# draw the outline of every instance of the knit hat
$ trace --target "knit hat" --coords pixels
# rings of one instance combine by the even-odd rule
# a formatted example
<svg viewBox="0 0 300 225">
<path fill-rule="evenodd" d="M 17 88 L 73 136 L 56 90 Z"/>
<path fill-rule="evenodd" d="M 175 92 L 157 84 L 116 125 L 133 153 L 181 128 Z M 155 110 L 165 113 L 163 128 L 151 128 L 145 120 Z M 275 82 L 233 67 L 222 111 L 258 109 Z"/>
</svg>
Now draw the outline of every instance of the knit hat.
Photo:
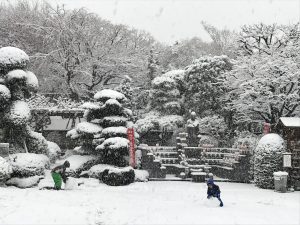
<svg viewBox="0 0 300 225">
<path fill-rule="evenodd" d="M 214 182 L 212 178 L 210 178 L 209 180 L 208 178 L 207 185 L 211 185 L 215 183 Z"/>
</svg>

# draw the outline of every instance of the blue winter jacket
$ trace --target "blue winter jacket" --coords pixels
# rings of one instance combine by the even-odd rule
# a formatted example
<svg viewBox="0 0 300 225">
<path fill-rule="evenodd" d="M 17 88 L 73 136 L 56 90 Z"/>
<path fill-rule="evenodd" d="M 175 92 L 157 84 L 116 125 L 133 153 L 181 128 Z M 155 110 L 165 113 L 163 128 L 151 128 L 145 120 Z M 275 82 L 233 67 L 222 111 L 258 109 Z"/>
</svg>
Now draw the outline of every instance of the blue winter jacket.
<svg viewBox="0 0 300 225">
<path fill-rule="evenodd" d="M 218 185 L 216 185 L 213 183 L 211 183 L 212 187 L 211 189 L 208 185 L 207 194 L 208 196 L 212 196 L 216 197 L 216 196 L 220 195 L 221 192 Z"/>
</svg>

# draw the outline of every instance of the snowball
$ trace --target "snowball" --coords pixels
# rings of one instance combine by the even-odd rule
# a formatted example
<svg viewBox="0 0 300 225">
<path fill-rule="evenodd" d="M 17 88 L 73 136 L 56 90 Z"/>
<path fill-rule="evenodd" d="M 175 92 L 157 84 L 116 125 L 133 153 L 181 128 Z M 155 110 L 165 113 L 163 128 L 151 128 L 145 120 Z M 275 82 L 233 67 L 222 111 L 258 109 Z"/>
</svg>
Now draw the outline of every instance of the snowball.
<svg viewBox="0 0 300 225">
<path fill-rule="evenodd" d="M 39 181 L 44 177 L 42 176 L 30 176 L 32 177 L 20 178 L 15 177 L 10 179 L 6 182 L 6 185 L 11 186 L 15 186 L 19 188 L 30 188 L 35 186 L 38 185 Z"/>
<path fill-rule="evenodd" d="M 12 47 L 2 47 L 4 48 L 0 48 L 0 69 L 3 68 L 3 69 L 18 68 L 25 68 L 29 61 L 29 58 L 27 54 L 23 51 L 18 48 Z"/>
<path fill-rule="evenodd" d="M 27 123 L 29 121 L 30 117 L 30 109 L 27 103 L 23 101 L 13 101 L 11 105 L 8 113 L 6 113 L 6 119 L 10 120 L 8 121 L 16 125 L 23 125 Z"/>
<path fill-rule="evenodd" d="M 59 158 L 60 154 L 61 154 L 61 150 L 59 146 L 55 143 L 50 141 L 47 141 L 48 147 L 48 149 L 47 154 L 51 162 L 55 162 L 56 159 Z"/>
<path fill-rule="evenodd" d="M 134 170 L 135 176 L 135 181 L 141 182 L 145 182 L 149 180 L 149 172 L 145 170 L 135 170 L 137 169 Z"/>
<path fill-rule="evenodd" d="M 120 93 L 120 92 L 109 89 L 105 89 L 103 90 L 98 92 L 94 95 L 94 99 L 99 100 L 104 102 L 108 99 L 114 99 L 122 102 L 127 100 L 124 94 Z"/>
<path fill-rule="evenodd" d="M 78 189 L 79 185 L 78 187 L 78 180 L 74 178 L 70 177 L 69 177 L 66 182 L 65 187 L 64 189 L 67 190 L 73 190 Z"/>
<path fill-rule="evenodd" d="M 106 146 L 109 146 L 110 150 L 111 149 L 128 148 L 129 140 L 125 138 L 119 137 L 112 137 L 114 138 L 109 138 L 105 140 L 102 144 L 96 147 L 96 150 L 100 150 L 105 149 Z"/>
<path fill-rule="evenodd" d="M 32 176 L 36 175 L 40 175 L 44 174 L 44 172 L 45 168 L 49 168 L 50 163 L 48 157 L 44 155 L 40 154 L 28 153 L 16 153 L 18 154 L 13 154 L 9 156 L 9 163 L 11 164 L 13 171 L 13 176 L 24 177 Z"/>
<path fill-rule="evenodd" d="M 102 131 L 102 127 L 96 124 L 95 124 L 88 122 L 82 122 L 77 125 L 76 130 L 78 133 L 82 133 L 95 134 L 100 133 Z"/>
<path fill-rule="evenodd" d="M 27 73 L 26 71 L 25 82 L 26 80 L 26 85 L 30 91 L 34 91 L 35 92 L 37 91 L 39 86 L 38 81 L 38 80 L 35 74 L 29 71 Z"/>
<path fill-rule="evenodd" d="M 16 81 L 14 80 L 26 80 L 27 74 L 25 71 L 21 70 L 12 70 L 14 71 L 10 71 L 6 76 L 6 82 L 11 83 Z"/>
<path fill-rule="evenodd" d="M 8 103 L 11 97 L 11 94 L 9 89 L 4 85 L 0 84 L 0 107 Z"/>
<path fill-rule="evenodd" d="M 0 158 L 0 181 L 2 181 L 8 179 L 13 171 L 12 172 L 12 168 L 10 164 L 11 163 L 6 162 L 8 161 L 1 157 Z"/>
<path fill-rule="evenodd" d="M 92 102 L 87 102 L 83 104 L 79 107 L 85 109 L 92 109 L 97 110 L 95 109 L 100 109 L 100 105 L 97 104 Z"/>
</svg>

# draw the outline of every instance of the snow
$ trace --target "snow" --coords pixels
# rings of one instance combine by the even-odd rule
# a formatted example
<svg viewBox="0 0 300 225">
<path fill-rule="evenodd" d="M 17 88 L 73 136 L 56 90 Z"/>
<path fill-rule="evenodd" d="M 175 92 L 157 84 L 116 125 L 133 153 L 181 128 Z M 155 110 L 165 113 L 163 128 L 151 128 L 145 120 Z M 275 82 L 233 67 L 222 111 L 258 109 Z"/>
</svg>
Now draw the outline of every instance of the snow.
<svg viewBox="0 0 300 225">
<path fill-rule="evenodd" d="M 127 167 L 122 168 L 114 167 L 109 168 L 109 175 L 110 173 L 121 174 L 125 172 L 130 172 L 128 171 L 133 170 L 133 168 L 129 166 Z"/>
<path fill-rule="evenodd" d="M 73 171 L 77 171 L 79 168 L 84 167 L 82 166 L 90 161 L 92 161 L 96 158 L 94 156 L 80 155 L 73 155 L 69 157 L 64 160 L 64 161 L 66 160 L 70 162 L 70 166 L 67 170 Z"/>
<path fill-rule="evenodd" d="M 283 171 L 277 171 L 279 172 L 274 172 L 273 175 L 276 176 L 288 176 L 288 173 Z"/>
<path fill-rule="evenodd" d="M 6 76 L 6 81 L 9 82 L 13 80 L 17 80 L 26 79 L 27 75 L 25 71 L 21 70 L 12 70 L 14 71 L 10 71 Z"/>
<path fill-rule="evenodd" d="M 76 139 L 80 137 L 81 136 L 77 131 L 76 129 L 72 129 L 68 131 L 66 135 L 66 137 L 68 137 L 72 139 Z"/>
<path fill-rule="evenodd" d="M 79 179 L 85 183 L 74 190 L 62 191 L 30 189 L 17 189 L 13 187 L 0 188 L 1 209 L 0 214 L 0 224 L 120 224 L 128 224 L 133 225 L 150 224 L 154 225 L 163 224 L 204 224 L 269 225 L 280 225 L 285 224 L 294 225 L 299 224 L 300 217 L 299 213 L 300 207 L 299 192 L 285 193 L 278 193 L 271 190 L 265 190 L 259 189 L 250 184 L 224 183 L 217 183 L 221 189 L 221 197 L 224 202 L 224 207 L 218 207 L 218 202 L 215 198 L 210 200 L 206 199 L 206 184 L 180 181 L 146 182 L 138 182 L 125 186 L 113 187 L 102 184 L 97 179 Z"/>
<path fill-rule="evenodd" d="M 102 131 L 102 127 L 96 124 L 95 124 L 88 122 L 82 122 L 78 124 L 76 128 L 77 132 L 80 133 L 96 134 L 101 132 Z"/>
<path fill-rule="evenodd" d="M 157 77 L 152 81 L 152 85 L 154 86 L 158 86 L 165 85 L 163 86 L 167 88 L 170 87 L 174 87 L 176 84 L 175 80 L 169 77 L 159 76 L 161 77 Z"/>
<path fill-rule="evenodd" d="M 14 173 L 21 175 L 21 174 L 26 175 L 31 174 L 38 175 L 43 173 L 45 168 L 48 168 L 50 163 L 48 157 L 44 155 L 40 154 L 28 153 L 19 153 L 15 154 L 11 154 L 8 159 L 9 159 L 9 162 L 11 165 Z"/>
<path fill-rule="evenodd" d="M 89 169 L 88 173 L 89 177 L 95 178 L 99 178 L 100 172 L 101 174 L 104 170 L 114 168 L 114 166 L 106 164 L 97 164 L 99 165 L 95 165 Z"/>
<path fill-rule="evenodd" d="M 281 117 L 280 119 L 284 126 L 289 127 L 300 127 L 300 118 L 298 117 Z"/>
<path fill-rule="evenodd" d="M 102 90 L 98 92 L 94 95 L 94 99 L 96 100 L 105 99 L 114 99 L 119 101 L 123 101 L 127 100 L 124 94 L 120 93 L 120 92 L 109 89 L 105 89 L 103 90 Z"/>
<path fill-rule="evenodd" d="M 125 127 L 120 126 L 118 127 L 108 127 L 102 130 L 102 134 L 104 135 L 109 134 L 122 134 L 127 135 L 127 128 Z"/>
<path fill-rule="evenodd" d="M 149 179 L 149 172 L 145 170 L 140 170 L 136 169 L 134 170 L 135 176 L 135 181 L 138 182 L 147 182 Z"/>
<path fill-rule="evenodd" d="M 27 103 L 23 101 L 14 101 L 10 107 L 10 114 L 8 115 L 7 116 L 12 123 L 17 124 L 26 124 L 30 118 L 31 112 L 30 114 L 30 109 Z"/>
<path fill-rule="evenodd" d="M 105 146 L 109 146 L 110 149 L 116 149 L 123 148 L 127 148 L 129 143 L 128 139 L 120 137 L 112 137 L 114 138 L 109 138 L 105 140 L 102 144 L 96 147 L 96 151 L 97 150 L 105 149 Z"/>
<path fill-rule="evenodd" d="M 7 162 L 7 160 L 1 157 L 0 158 L 0 181 L 3 180 L 7 179 L 11 174 L 12 172 L 12 167 L 11 167 L 10 163 Z"/>
<path fill-rule="evenodd" d="M 37 90 L 39 85 L 38 80 L 35 74 L 29 71 L 26 72 L 25 80 L 26 78 L 26 83 L 27 87 L 28 87 L 33 90 Z"/>
<path fill-rule="evenodd" d="M 13 47 L 2 47 L 4 48 L 0 48 L 0 66 L 5 66 L 12 67 L 16 64 L 24 66 L 28 63 L 29 59 L 28 55 L 23 51 L 17 48 Z"/>
<path fill-rule="evenodd" d="M 92 102 L 86 102 L 80 106 L 80 108 L 87 109 L 95 109 L 93 110 L 98 109 L 100 108 L 100 105 L 97 104 Z"/>
<path fill-rule="evenodd" d="M 113 99 L 109 99 L 104 103 L 106 104 L 102 107 L 105 108 L 106 105 L 116 105 L 120 107 L 123 107 L 121 105 L 117 100 Z"/>
<path fill-rule="evenodd" d="M 9 89 L 4 85 L 0 84 L 0 100 L 5 99 L 7 101 L 11 98 L 11 94 Z"/>
<path fill-rule="evenodd" d="M 59 146 L 55 143 L 50 141 L 47 141 L 48 147 L 48 149 L 47 154 L 51 162 L 55 162 L 56 159 L 60 156 L 61 150 Z"/>
<path fill-rule="evenodd" d="M 33 187 L 39 184 L 37 183 L 44 177 L 42 176 L 30 176 L 32 177 L 20 178 L 15 177 L 10 179 L 6 182 L 6 185 L 11 186 L 15 186 L 21 188 L 28 188 Z"/>
<path fill-rule="evenodd" d="M 260 149 L 264 149 L 264 151 L 268 151 L 268 152 L 272 151 L 276 151 L 281 150 L 283 149 L 284 141 L 279 135 L 274 133 L 270 133 L 263 136 L 258 143 L 256 150 Z"/>
<path fill-rule="evenodd" d="M 103 121 L 107 121 L 114 122 L 114 123 L 117 122 L 126 122 L 128 119 L 124 117 L 118 116 L 106 116 L 108 117 L 104 117 L 103 120 Z"/>
</svg>

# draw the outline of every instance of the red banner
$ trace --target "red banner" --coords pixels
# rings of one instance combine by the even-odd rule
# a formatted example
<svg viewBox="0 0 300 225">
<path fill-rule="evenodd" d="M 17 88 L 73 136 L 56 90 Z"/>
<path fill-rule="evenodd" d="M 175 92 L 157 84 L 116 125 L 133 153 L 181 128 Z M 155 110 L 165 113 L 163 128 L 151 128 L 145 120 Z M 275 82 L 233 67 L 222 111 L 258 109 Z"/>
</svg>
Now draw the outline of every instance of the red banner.
<svg viewBox="0 0 300 225">
<path fill-rule="evenodd" d="M 129 142 L 130 150 L 129 148 L 130 162 L 130 167 L 131 165 L 134 169 L 136 163 L 135 156 L 135 144 L 134 133 L 134 129 L 132 128 L 128 128 L 127 131 L 128 138 Z"/>
</svg>

